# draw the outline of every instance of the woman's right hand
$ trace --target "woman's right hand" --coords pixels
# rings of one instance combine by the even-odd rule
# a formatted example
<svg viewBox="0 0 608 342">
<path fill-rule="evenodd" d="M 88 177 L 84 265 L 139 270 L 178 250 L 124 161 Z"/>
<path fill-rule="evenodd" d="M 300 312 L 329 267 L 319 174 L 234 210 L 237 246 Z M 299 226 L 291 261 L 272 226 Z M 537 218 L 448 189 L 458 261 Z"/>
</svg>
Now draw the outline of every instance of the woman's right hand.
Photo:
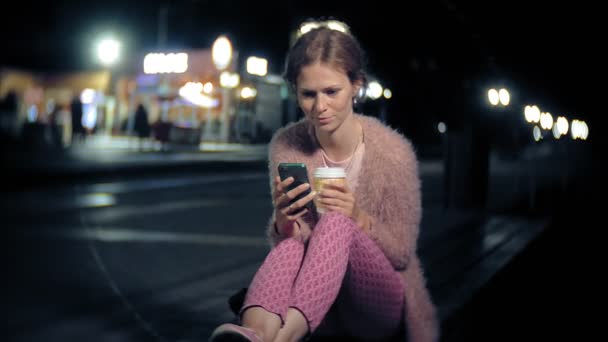
<svg viewBox="0 0 608 342">
<path fill-rule="evenodd" d="M 291 201 L 311 186 L 308 183 L 302 184 L 288 192 L 288 186 L 294 182 L 294 177 L 289 177 L 283 181 L 277 176 L 274 181 L 273 203 L 275 212 L 276 227 L 280 235 L 288 237 L 298 236 L 300 233 L 298 224 L 295 224 L 296 220 L 306 214 L 309 210 L 305 207 L 308 202 L 312 201 L 316 194 L 313 190 L 306 196 L 293 203 Z"/>
</svg>

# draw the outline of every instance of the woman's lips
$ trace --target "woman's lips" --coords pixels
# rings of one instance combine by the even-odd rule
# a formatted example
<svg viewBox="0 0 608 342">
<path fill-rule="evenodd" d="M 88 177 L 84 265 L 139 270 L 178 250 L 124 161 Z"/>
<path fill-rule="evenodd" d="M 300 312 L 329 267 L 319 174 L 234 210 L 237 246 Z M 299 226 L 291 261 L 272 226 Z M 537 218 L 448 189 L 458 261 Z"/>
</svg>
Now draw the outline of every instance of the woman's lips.
<svg viewBox="0 0 608 342">
<path fill-rule="evenodd" d="M 317 118 L 318 122 L 321 124 L 325 124 L 329 123 L 332 119 L 331 115 L 330 117 L 321 117 Z"/>
</svg>

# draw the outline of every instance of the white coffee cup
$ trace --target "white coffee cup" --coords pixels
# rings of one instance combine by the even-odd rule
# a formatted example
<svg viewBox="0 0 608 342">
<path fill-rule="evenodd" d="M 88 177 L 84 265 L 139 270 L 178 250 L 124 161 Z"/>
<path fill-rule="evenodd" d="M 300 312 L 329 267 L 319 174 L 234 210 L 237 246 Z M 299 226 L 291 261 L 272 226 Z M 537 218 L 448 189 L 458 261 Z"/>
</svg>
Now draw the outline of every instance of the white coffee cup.
<svg viewBox="0 0 608 342">
<path fill-rule="evenodd" d="M 314 190 L 318 193 L 324 189 L 326 184 L 337 184 L 346 185 L 346 174 L 344 168 L 334 167 L 323 167 L 321 168 L 316 168 L 313 174 L 314 180 Z M 326 212 L 326 208 L 318 202 L 318 197 L 315 197 L 315 203 L 317 211 L 320 214 Z"/>
</svg>

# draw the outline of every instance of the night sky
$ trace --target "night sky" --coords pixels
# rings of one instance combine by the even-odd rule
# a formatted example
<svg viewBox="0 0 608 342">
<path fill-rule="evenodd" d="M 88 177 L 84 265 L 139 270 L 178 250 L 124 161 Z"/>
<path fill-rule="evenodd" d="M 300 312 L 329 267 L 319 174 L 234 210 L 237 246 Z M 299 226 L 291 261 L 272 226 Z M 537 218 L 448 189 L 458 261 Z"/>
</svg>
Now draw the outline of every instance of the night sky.
<svg viewBox="0 0 608 342">
<path fill-rule="evenodd" d="M 600 58 L 597 52 L 601 43 L 600 35 L 601 11 L 582 2 L 516 1 L 494 2 L 447 0 L 407 1 L 371 1 L 366 3 L 355 1 L 310 1 L 274 0 L 261 2 L 228 0 L 72 1 L 64 0 L 39 2 L 24 0 L 13 3 L 15 10 L 2 10 L 0 26 L 4 39 L 0 65 L 36 70 L 82 70 L 98 68 L 93 59 L 91 43 L 102 32 L 113 32 L 124 42 L 124 59 L 157 49 L 157 40 L 159 8 L 168 7 L 168 48 L 208 48 L 219 34 L 227 34 L 243 57 L 252 54 L 269 58 L 271 71 L 280 74 L 290 32 L 305 18 L 331 16 L 347 21 L 369 55 L 369 71 L 394 90 L 395 95 L 413 93 L 411 89 L 427 83 L 435 95 L 464 80 L 494 77 L 514 86 L 529 99 L 535 99 L 556 111 L 575 113 L 591 121 L 599 110 L 599 91 L 590 82 L 599 74 Z M 405 95 L 400 101 L 408 101 Z"/>
</svg>

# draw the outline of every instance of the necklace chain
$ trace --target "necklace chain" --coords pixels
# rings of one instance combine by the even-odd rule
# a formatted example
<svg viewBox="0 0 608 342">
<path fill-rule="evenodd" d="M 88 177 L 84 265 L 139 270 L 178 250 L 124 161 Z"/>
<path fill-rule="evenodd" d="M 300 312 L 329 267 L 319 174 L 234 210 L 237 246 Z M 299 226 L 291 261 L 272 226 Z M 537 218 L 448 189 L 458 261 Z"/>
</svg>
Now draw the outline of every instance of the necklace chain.
<svg viewBox="0 0 608 342">
<path fill-rule="evenodd" d="M 358 141 L 350 155 L 350 159 L 348 165 L 344 168 L 346 173 L 347 172 L 349 171 L 353 163 L 355 156 L 356 152 L 363 140 L 363 131 L 361 128 L 361 133 L 358 137 Z M 323 148 L 321 146 L 321 150 L 322 150 L 325 157 L 324 159 L 323 157 L 323 162 L 325 167 L 329 167 L 328 166 L 325 160 L 326 158 L 329 159 L 329 157 L 325 152 Z"/>
<path fill-rule="evenodd" d="M 351 168 L 352 165 L 355 158 L 355 154 L 361 142 L 363 139 L 360 134 L 359 137 L 358 141 L 350 156 L 350 160 L 348 164 L 345 169 L 345 172 L 348 172 Z"/>
</svg>

